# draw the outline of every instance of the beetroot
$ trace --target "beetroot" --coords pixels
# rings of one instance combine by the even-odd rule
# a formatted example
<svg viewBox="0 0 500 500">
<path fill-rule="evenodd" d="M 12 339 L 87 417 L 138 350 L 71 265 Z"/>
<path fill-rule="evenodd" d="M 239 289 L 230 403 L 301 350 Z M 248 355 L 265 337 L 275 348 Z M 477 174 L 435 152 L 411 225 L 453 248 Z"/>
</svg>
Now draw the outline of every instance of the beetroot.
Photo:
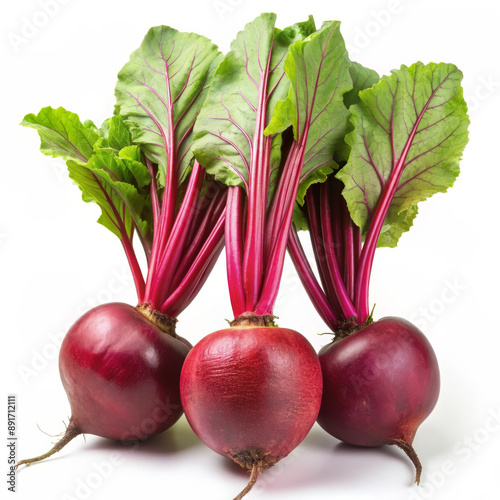
<svg viewBox="0 0 500 500">
<path fill-rule="evenodd" d="M 65 435 L 49 452 L 39 457 L 20 461 L 18 465 L 36 462 L 51 456 L 76 436 L 83 433 L 124 441 L 141 440 L 164 431 L 176 422 L 182 414 L 179 390 L 180 369 L 190 348 L 188 341 L 164 332 L 170 325 L 162 325 L 160 316 L 156 316 L 155 324 L 136 308 L 123 303 L 109 303 L 92 309 L 82 316 L 69 330 L 61 346 L 59 361 L 61 379 L 69 400 L 72 413 Z"/>
<path fill-rule="evenodd" d="M 181 377 L 181 397 L 188 420 L 199 437 L 212 449 L 229 457 L 251 472 L 250 482 L 237 498 L 241 498 L 251 489 L 261 470 L 274 464 L 297 446 L 312 426 L 321 401 L 322 382 L 319 361 L 310 344 L 299 333 L 276 327 L 273 311 L 279 288 L 296 198 L 302 197 L 310 184 L 318 181 L 331 171 L 332 152 L 348 121 L 348 113 L 344 106 L 343 96 L 352 86 L 349 76 L 349 63 L 338 22 L 327 22 L 317 31 L 312 18 L 282 30 L 275 27 L 276 15 L 267 12 L 246 25 L 231 45 L 231 50 L 217 68 L 206 100 L 194 126 L 194 156 L 209 172 L 229 186 L 226 207 L 225 246 L 228 287 L 234 319 L 231 328 L 211 334 L 194 347 L 187 359 Z"/>
<path fill-rule="evenodd" d="M 171 426 L 182 414 L 178 384 L 182 365 L 189 349 L 185 341 L 168 334 L 140 313 L 138 309 L 124 303 L 110 303 L 91 310 L 78 320 L 68 332 L 61 347 L 59 362 L 61 379 L 71 405 L 72 419 L 83 432 L 113 439 L 128 440 L 143 439 L 161 432 Z"/>
<path fill-rule="evenodd" d="M 417 429 L 432 411 L 438 399 L 440 380 L 438 364 L 432 347 L 421 331 L 403 318 L 386 317 L 322 348 L 319 354 L 324 380 L 324 390 L 321 408 L 318 419 L 320 426 L 333 436 L 347 443 L 360 446 L 378 446 L 386 444 L 395 444 L 404 450 L 412 460 L 416 468 L 416 482 L 420 480 L 421 466 L 412 444 Z"/>
<path fill-rule="evenodd" d="M 366 446 L 390 443 L 399 445 L 413 461 L 417 470 L 416 481 L 420 479 L 421 465 L 411 444 L 417 428 L 433 409 L 439 393 L 439 370 L 432 348 L 421 332 L 405 320 L 388 317 L 373 324 L 369 295 L 371 274 L 377 247 L 395 247 L 402 234 L 411 228 L 418 211 L 418 203 L 452 186 L 459 172 L 459 161 L 468 139 L 468 115 L 461 85 L 462 73 L 454 64 L 417 62 L 409 67 L 403 65 L 380 79 L 376 72 L 353 62 L 350 69 L 355 87 L 344 100 L 351 113 L 351 129 L 345 133 L 345 141 L 350 147 L 349 156 L 342 158 L 342 148 L 334 153 L 340 168 L 323 183 L 311 186 L 307 192 L 304 212 L 317 266 L 318 281 L 294 228 L 290 233 L 289 250 L 309 297 L 335 337 L 333 343 L 320 352 L 325 388 L 319 421 L 324 429 L 345 442 Z"/>
<path fill-rule="evenodd" d="M 223 247 L 226 187 L 206 174 L 191 152 L 193 124 L 204 100 L 219 53 L 216 46 L 204 37 L 191 33 L 181 33 L 167 26 L 152 27 L 140 46 L 118 74 L 115 114 L 98 128 L 89 120 L 81 122 L 78 116 L 62 108 L 44 108 L 36 115 L 28 114 L 21 124 L 37 129 L 40 136 L 42 153 L 66 160 L 70 177 L 81 189 L 84 201 L 94 201 L 103 211 L 98 221 L 119 238 L 127 258 L 137 291 L 138 307 L 115 303 L 100 306 L 86 313 L 69 331 L 62 345 L 60 356 L 60 374 L 70 402 L 72 414 L 65 436 L 47 454 L 32 459 L 20 461 L 18 465 L 42 460 L 59 450 L 74 437 L 83 432 L 113 439 L 130 440 L 145 439 L 170 427 L 182 414 L 179 391 L 181 365 L 191 345 L 175 335 L 176 318 L 193 300 L 209 275 Z M 148 273 L 145 277 L 135 251 L 136 236 L 144 249 Z"/>
<path fill-rule="evenodd" d="M 182 403 L 187 419 L 194 431 L 206 445 L 219 454 L 229 457 L 256 477 L 261 470 L 270 467 L 287 455 L 303 440 L 316 420 L 320 406 L 322 387 L 321 369 L 317 356 L 309 342 L 298 332 L 286 328 L 241 326 L 216 331 L 202 339 L 188 355 L 181 374 L 181 387 Z"/>
</svg>

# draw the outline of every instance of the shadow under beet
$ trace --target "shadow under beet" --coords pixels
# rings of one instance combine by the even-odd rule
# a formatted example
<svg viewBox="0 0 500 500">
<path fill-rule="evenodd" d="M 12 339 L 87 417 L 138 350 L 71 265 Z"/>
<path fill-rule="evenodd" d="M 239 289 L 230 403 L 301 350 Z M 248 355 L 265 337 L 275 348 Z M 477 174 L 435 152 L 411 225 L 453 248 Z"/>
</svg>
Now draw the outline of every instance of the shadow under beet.
<svg viewBox="0 0 500 500">
<path fill-rule="evenodd" d="M 127 452 L 132 452 L 147 455 L 162 455 L 167 456 L 182 452 L 197 446 L 202 446 L 201 442 L 191 429 L 184 416 L 180 420 L 169 429 L 160 434 L 143 441 L 137 442 L 123 442 L 104 438 L 92 435 L 80 434 L 66 447 L 66 446 L 59 452 L 46 458 L 28 465 L 21 465 L 17 472 L 20 473 L 29 467 L 38 466 L 62 460 L 67 459 L 69 455 L 78 454 L 85 454 L 86 451 L 95 450 L 104 450 L 129 453 Z M 61 436 L 50 436 L 57 441 Z"/>
<path fill-rule="evenodd" d="M 194 447 L 203 445 L 191 429 L 184 416 L 169 429 L 155 436 L 149 438 L 143 441 L 137 441 L 123 442 L 101 438 L 88 447 L 95 450 L 113 450 L 122 451 L 130 450 L 136 452 L 147 454 L 160 454 L 160 455 L 177 453 L 185 451 Z"/>
<path fill-rule="evenodd" d="M 323 460 L 328 462 L 331 472 L 330 476 L 335 478 L 335 482 L 348 483 L 359 480 L 367 475 L 376 478 L 386 469 L 387 460 L 394 460 L 404 465 L 408 470 L 408 485 L 412 485 L 415 477 L 415 468 L 404 452 L 393 445 L 386 445 L 375 447 L 365 447 L 352 445 L 342 442 L 326 433 L 319 426 L 315 426 L 306 440 L 308 445 L 323 454 Z"/>
</svg>

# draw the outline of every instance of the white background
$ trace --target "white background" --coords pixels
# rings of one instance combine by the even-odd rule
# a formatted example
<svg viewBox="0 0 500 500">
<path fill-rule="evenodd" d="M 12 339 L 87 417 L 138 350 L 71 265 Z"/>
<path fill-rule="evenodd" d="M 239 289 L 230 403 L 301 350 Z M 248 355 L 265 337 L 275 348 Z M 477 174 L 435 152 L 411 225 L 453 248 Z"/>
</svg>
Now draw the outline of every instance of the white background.
<svg viewBox="0 0 500 500">
<path fill-rule="evenodd" d="M 99 124 L 113 112 L 115 76 L 151 26 L 167 24 L 181 31 L 194 31 L 209 37 L 225 52 L 237 31 L 263 11 L 276 11 L 280 28 L 314 15 L 318 25 L 325 20 L 340 19 L 352 58 L 384 74 L 403 63 L 442 61 L 456 63 L 466 75 L 463 83 L 471 115 L 470 141 L 461 164 L 462 172 L 453 189 L 422 204 L 414 228 L 403 237 L 398 248 L 377 251 L 370 298 L 377 304 L 375 316 L 396 315 L 411 319 L 424 330 L 436 350 L 442 373 L 442 391 L 437 407 L 418 432 L 414 444 L 425 467 L 420 489 L 412 484 L 413 467 L 397 448 L 361 449 L 343 445 L 315 426 L 304 442 L 285 461 L 263 474 L 249 499 L 382 499 L 387 500 L 497 498 L 500 433 L 500 380 L 498 314 L 498 225 L 500 80 L 498 23 L 500 8 L 492 1 L 412 0 L 271 2 L 258 0 L 157 1 L 51 0 L 44 15 L 43 0 L 10 1 L 2 3 L 0 48 L 2 52 L 1 71 L 0 290 L 3 394 L 14 393 L 18 399 L 18 455 L 23 458 L 45 452 L 56 438 L 47 436 L 61 433 L 70 411 L 58 374 L 57 353 L 64 331 L 86 310 L 107 300 L 134 303 L 134 289 L 118 239 L 96 223 L 98 207 L 82 203 L 78 189 L 67 179 L 63 162 L 40 155 L 37 133 L 18 126 L 24 115 L 47 105 L 63 106 Z M 183 419 L 170 430 L 135 450 L 95 436 L 79 437 L 54 458 L 19 472 L 17 485 L 19 499 L 187 498 L 230 499 L 245 485 L 248 475 L 201 444 Z M 194 343 L 204 335 L 223 326 L 231 316 L 222 260 L 196 302 L 180 317 L 179 332 Z M 312 309 L 288 262 L 275 312 L 283 325 L 299 330 L 318 348 L 328 340 L 316 334 L 327 330 Z M 7 447 L 0 445 L 2 470 L 7 470 Z M 7 491 L 6 476 L 3 472 L 0 489 Z M 5 412 L 0 435 L 6 435 Z"/>
</svg>

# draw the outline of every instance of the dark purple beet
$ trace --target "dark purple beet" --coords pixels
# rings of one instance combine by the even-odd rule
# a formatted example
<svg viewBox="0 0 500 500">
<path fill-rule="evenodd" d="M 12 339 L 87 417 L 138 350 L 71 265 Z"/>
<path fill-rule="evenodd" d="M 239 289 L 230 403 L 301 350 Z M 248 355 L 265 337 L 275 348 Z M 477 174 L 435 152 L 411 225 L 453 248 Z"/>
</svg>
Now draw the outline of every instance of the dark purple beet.
<svg viewBox="0 0 500 500">
<path fill-rule="evenodd" d="M 412 460 L 416 468 L 416 483 L 420 480 L 421 466 L 412 444 L 417 429 L 432 411 L 438 399 L 440 384 L 439 367 L 432 347 L 421 331 L 404 319 L 393 317 L 386 317 L 322 348 L 319 353 L 324 382 L 324 391 L 318 421 L 321 427 L 333 436 L 347 443 L 360 446 L 378 446 L 386 444 L 395 444 L 402 448 Z"/>
<path fill-rule="evenodd" d="M 179 387 L 180 374 L 184 360 L 190 349 L 190 344 L 184 339 L 172 336 L 164 331 L 174 327 L 174 321 L 161 321 L 163 317 L 142 306 L 136 308 L 124 303 L 109 303 L 95 308 L 87 312 L 70 328 L 63 341 L 59 357 L 59 364 L 61 379 L 69 400 L 72 414 L 65 435 L 49 452 L 39 457 L 20 461 L 18 465 L 32 463 L 46 458 L 59 450 L 78 434 L 85 433 L 122 441 L 143 440 L 164 431 L 175 423 L 182 414 Z"/>
</svg>

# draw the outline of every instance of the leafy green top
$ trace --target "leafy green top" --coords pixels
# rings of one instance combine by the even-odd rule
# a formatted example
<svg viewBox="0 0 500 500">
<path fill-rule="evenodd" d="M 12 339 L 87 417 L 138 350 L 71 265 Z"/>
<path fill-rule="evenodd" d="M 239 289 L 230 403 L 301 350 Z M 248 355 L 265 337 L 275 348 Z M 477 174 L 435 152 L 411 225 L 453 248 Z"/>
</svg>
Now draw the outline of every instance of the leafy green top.
<svg viewBox="0 0 500 500">
<path fill-rule="evenodd" d="M 274 134 L 282 132 L 291 125 L 295 141 L 304 146 L 304 157 L 297 196 L 299 203 L 303 203 L 306 191 L 312 183 L 324 181 L 329 173 L 338 166 L 334 161 L 334 153 L 343 148 L 345 135 L 348 129 L 349 112 L 343 104 L 346 93 L 352 89 L 352 81 L 350 75 L 350 65 L 344 41 L 340 32 L 340 22 L 327 22 L 318 31 L 302 41 L 298 41 L 291 45 L 284 65 L 286 74 L 292 85 L 287 98 L 276 105 L 271 122 L 266 129 L 265 134 Z"/>
<path fill-rule="evenodd" d="M 167 26 L 158 26 L 150 29 L 139 48 L 131 54 L 130 61 L 120 70 L 115 91 L 117 102 L 117 111 L 129 122 L 134 143 L 143 145 L 143 151 L 151 161 L 159 165 L 160 180 L 163 184 L 169 168 L 179 183 L 184 179 L 192 158 L 190 151 L 192 144 L 192 130 L 195 120 L 204 101 L 211 79 L 221 57 L 216 46 L 205 37 L 192 33 L 183 33 Z"/>
<path fill-rule="evenodd" d="M 194 149 L 195 155 L 200 163 L 219 180 L 230 186 L 238 185 L 247 187 L 251 173 L 262 152 L 262 133 L 270 121 L 272 111 L 276 103 L 286 97 L 290 83 L 284 76 L 284 63 L 290 44 L 309 35 L 315 28 L 312 18 L 305 22 L 296 24 L 283 30 L 275 28 L 276 14 L 262 14 L 241 31 L 231 45 L 231 50 L 217 68 L 207 99 L 194 128 L 195 140 Z M 271 179 L 279 166 L 281 155 L 281 140 L 278 138 L 270 144 L 269 174 Z"/>
<path fill-rule="evenodd" d="M 152 221 L 147 187 L 150 183 L 150 176 L 146 166 L 142 163 L 139 146 L 132 145 L 130 132 L 122 117 L 115 116 L 105 121 L 99 130 L 90 120 L 82 123 L 77 115 L 62 108 L 44 107 L 37 115 L 27 114 L 20 125 L 36 128 L 41 140 L 41 150 L 43 154 L 64 159 L 71 179 L 77 184 L 82 193 L 82 199 L 86 202 L 95 202 L 102 210 L 98 222 L 111 231 L 121 240 L 132 269 L 138 270 L 139 266 L 132 245 L 133 234 L 136 230 L 148 257 L 151 250 L 152 234 Z M 144 290 L 144 284 L 139 278 L 136 284 L 139 294 Z M 139 277 L 138 272 L 133 275 Z"/>
<path fill-rule="evenodd" d="M 459 172 L 458 164 L 468 139 L 467 129 L 469 122 L 461 84 L 462 73 L 452 64 L 424 64 L 419 62 L 409 67 L 404 66 L 381 79 L 380 83 L 359 93 L 359 103 L 351 106 L 353 131 L 347 135 L 346 140 L 352 149 L 348 164 L 336 175 L 346 185 L 343 193 L 354 221 L 366 235 L 377 204 L 393 178 L 398 183 L 385 219 L 379 244 L 385 246 L 395 246 L 400 235 L 410 227 L 417 212 L 416 204 L 438 192 L 443 192 L 452 186 Z"/>
</svg>

